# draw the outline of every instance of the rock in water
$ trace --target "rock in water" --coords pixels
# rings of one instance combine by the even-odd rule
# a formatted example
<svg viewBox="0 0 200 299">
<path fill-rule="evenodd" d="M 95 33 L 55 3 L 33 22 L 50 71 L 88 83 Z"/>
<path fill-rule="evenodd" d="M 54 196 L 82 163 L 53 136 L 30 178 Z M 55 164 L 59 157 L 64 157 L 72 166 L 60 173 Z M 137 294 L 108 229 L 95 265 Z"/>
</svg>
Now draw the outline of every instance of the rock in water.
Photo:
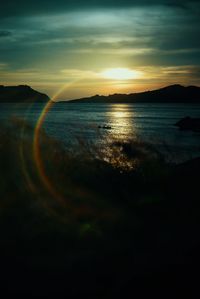
<svg viewBox="0 0 200 299">
<path fill-rule="evenodd" d="M 200 118 L 196 118 L 187 117 L 183 118 L 174 125 L 180 128 L 178 129 L 185 130 L 192 130 L 190 131 L 200 132 Z"/>
</svg>

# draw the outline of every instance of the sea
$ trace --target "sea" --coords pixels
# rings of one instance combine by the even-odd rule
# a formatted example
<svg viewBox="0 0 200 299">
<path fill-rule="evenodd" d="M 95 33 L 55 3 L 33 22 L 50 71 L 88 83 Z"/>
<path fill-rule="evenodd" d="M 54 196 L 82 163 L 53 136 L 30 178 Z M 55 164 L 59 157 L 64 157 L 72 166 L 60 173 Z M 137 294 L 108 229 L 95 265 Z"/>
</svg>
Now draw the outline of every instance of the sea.
<svg viewBox="0 0 200 299">
<path fill-rule="evenodd" d="M 150 143 L 158 149 L 173 159 L 180 160 L 186 160 L 200 156 L 200 133 L 196 132 L 179 130 L 174 124 L 185 116 L 196 117 L 200 117 L 200 105 L 196 104 L 171 104 L 166 103 L 162 104 L 154 103 L 109 104 L 105 103 L 64 103 L 62 102 L 53 104 L 51 108 L 44 114 L 44 104 L 40 103 L 36 103 L 28 105 L 20 103 L 21 104 L 0 103 L 0 122 L 12 123 L 13 120 L 20 119 L 24 120 L 35 128 L 41 115 L 45 115 L 41 124 L 46 133 L 62 142 L 65 147 L 73 147 L 75 151 L 79 149 L 80 141 L 86 142 L 90 144 L 105 144 L 110 140 L 119 140 L 125 142 L 135 138 L 141 141 Z"/>
</svg>

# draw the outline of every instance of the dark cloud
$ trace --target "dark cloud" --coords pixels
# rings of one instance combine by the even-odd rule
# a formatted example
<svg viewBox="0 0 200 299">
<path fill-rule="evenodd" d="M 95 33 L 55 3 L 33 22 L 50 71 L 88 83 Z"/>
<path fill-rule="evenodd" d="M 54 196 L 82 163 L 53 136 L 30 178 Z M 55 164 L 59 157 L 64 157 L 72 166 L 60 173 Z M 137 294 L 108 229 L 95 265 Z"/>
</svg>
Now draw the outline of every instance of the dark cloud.
<svg viewBox="0 0 200 299">
<path fill-rule="evenodd" d="M 120 8 L 149 6 L 160 5 L 176 7 L 182 8 L 186 8 L 192 4 L 198 3 L 198 0 L 149 0 L 75 0 L 71 1 L 67 0 L 41 0 L 8 0 L 1 3 L 1 7 L 0 14 L 2 17 L 17 16 L 23 15 L 46 14 L 53 14 L 59 12 L 74 10 L 85 10 L 97 8 Z"/>
<path fill-rule="evenodd" d="M 11 36 L 13 34 L 9 31 L 3 30 L 0 30 L 0 38 L 5 37 Z"/>
</svg>

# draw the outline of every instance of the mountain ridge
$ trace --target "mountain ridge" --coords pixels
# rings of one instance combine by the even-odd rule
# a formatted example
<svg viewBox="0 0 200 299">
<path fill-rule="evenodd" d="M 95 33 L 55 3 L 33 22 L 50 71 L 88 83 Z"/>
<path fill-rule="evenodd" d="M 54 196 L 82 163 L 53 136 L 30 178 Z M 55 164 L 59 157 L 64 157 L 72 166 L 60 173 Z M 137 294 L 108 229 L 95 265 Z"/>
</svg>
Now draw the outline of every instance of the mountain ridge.
<svg viewBox="0 0 200 299">
<path fill-rule="evenodd" d="M 183 86 L 179 84 L 173 84 L 175 85 L 170 85 L 162 88 L 153 90 L 127 94 L 114 94 L 106 96 L 102 95 L 99 95 L 66 101 L 68 103 L 81 103 L 79 102 L 96 103 L 100 102 L 103 103 L 132 103 L 136 102 L 153 103 L 200 103 L 200 87 L 191 85 L 189 86 Z"/>
<path fill-rule="evenodd" d="M 158 89 L 139 92 L 135 93 L 125 94 L 119 94 L 117 93 L 106 96 L 102 95 L 96 95 L 89 97 L 80 98 L 67 101 L 56 101 L 56 103 L 120 103 L 182 103 L 196 103 L 200 104 L 200 87 L 191 85 L 189 86 L 183 86 L 179 84 L 174 84 Z M 17 103 L 22 102 L 26 103 L 39 102 L 46 102 L 50 100 L 49 96 L 43 93 L 37 91 L 33 89 L 28 85 L 8 86 L 0 85 L 0 102 L 11 103 Z"/>
</svg>

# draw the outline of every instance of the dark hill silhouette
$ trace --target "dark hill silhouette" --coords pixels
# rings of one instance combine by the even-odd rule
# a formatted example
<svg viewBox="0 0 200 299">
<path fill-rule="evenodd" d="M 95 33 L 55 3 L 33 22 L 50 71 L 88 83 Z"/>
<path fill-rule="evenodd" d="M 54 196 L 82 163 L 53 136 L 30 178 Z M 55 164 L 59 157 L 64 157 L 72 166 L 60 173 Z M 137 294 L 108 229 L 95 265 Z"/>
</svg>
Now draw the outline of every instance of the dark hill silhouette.
<svg viewBox="0 0 200 299">
<path fill-rule="evenodd" d="M 4 103 L 11 102 L 45 102 L 49 100 L 49 97 L 46 95 L 37 91 L 26 85 L 12 86 L 2 86 L 1 84 L 0 89 L 0 102 L 6 102 Z"/>
<path fill-rule="evenodd" d="M 90 97 L 69 101 L 74 103 L 77 102 L 84 102 L 95 103 L 99 102 L 106 103 L 131 103 L 135 102 L 158 103 L 200 103 L 200 87 L 192 86 L 185 87 L 181 85 L 175 84 L 177 85 L 171 85 L 160 89 L 149 91 L 142 92 L 138 93 L 124 94 L 115 94 L 107 96 L 103 96 L 97 95 Z"/>
</svg>

